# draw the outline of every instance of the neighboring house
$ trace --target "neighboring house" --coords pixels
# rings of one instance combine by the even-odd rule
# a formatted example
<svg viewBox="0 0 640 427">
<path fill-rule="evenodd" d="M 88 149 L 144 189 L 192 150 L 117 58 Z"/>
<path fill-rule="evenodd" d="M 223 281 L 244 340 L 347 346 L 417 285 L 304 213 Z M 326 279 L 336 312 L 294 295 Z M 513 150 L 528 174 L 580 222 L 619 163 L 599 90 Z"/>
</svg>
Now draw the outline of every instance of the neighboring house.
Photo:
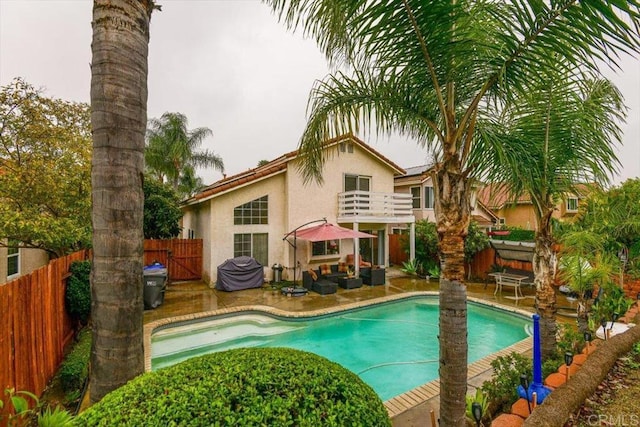
<svg viewBox="0 0 640 427">
<path fill-rule="evenodd" d="M 433 168 L 432 164 L 406 168 L 406 173 L 395 177 L 394 182 L 394 191 L 398 193 L 411 194 L 413 213 L 417 220 L 427 220 L 431 222 L 435 222 L 434 204 L 434 188 L 431 175 Z M 497 216 L 486 206 L 477 200 L 475 189 L 471 199 L 472 213 L 472 219 L 476 221 L 481 228 L 488 228 L 495 227 L 498 220 Z M 393 233 L 401 233 L 404 226 L 394 226 Z"/>
<path fill-rule="evenodd" d="M 489 184 L 483 187 L 478 193 L 478 199 L 492 210 L 495 215 L 499 218 L 499 227 L 518 227 L 529 230 L 537 230 L 537 223 L 532 201 L 529 194 L 524 194 L 514 200 L 502 186 Z M 554 212 L 553 217 L 563 221 L 572 218 L 578 211 L 581 201 L 583 201 L 593 189 L 593 185 L 583 184 L 576 185 L 576 194 L 567 194 L 556 206 Z"/>
<path fill-rule="evenodd" d="M 300 280 L 301 272 L 324 263 L 334 264 L 345 260 L 348 254 L 359 253 L 363 260 L 386 266 L 389 255 L 387 224 L 410 224 L 413 232 L 415 219 L 412 213 L 410 196 L 394 194 L 394 176 L 404 174 L 404 170 L 353 135 L 346 135 L 326 142 L 324 148 L 327 160 L 324 167 L 322 185 L 313 181 L 305 184 L 300 172 L 301 158 L 298 151 L 293 151 L 254 169 L 215 182 L 183 204 L 183 238 L 203 238 L 203 280 L 212 283 L 216 281 L 216 268 L 227 259 L 243 255 L 254 256 L 265 268 L 265 276 L 271 277 L 270 266 L 277 263 L 284 266 L 283 278 L 293 280 L 294 266 L 294 249 L 297 266 L 295 279 Z M 318 242 L 312 243 L 296 238 L 296 249 L 283 239 L 287 233 L 302 225 L 324 218 L 329 222 L 375 235 L 377 238 Z"/>
<path fill-rule="evenodd" d="M 0 247 L 0 285 L 6 283 L 24 275 L 28 274 L 37 269 L 45 265 L 50 261 L 47 252 L 39 249 L 8 247 L 4 245 L 6 239 Z"/>
</svg>

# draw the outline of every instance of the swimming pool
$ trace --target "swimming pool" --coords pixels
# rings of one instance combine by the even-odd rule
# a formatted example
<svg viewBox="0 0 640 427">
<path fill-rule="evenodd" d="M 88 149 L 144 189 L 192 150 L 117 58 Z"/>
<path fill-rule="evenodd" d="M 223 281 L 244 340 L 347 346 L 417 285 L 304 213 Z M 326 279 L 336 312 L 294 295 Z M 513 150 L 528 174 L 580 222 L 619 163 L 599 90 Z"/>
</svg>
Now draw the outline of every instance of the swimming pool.
<svg viewBox="0 0 640 427">
<path fill-rule="evenodd" d="M 415 297 L 397 301 L 311 318 L 290 319 L 256 312 L 211 318 L 197 322 L 168 327 L 155 331 L 151 338 L 151 363 L 154 370 L 198 355 L 240 347 L 289 347 L 316 353 L 344 366 L 357 374 L 375 390 L 384 401 L 438 377 L 438 297 Z M 476 303 L 468 303 L 469 364 L 527 337 L 530 323 L 527 318 Z"/>
</svg>

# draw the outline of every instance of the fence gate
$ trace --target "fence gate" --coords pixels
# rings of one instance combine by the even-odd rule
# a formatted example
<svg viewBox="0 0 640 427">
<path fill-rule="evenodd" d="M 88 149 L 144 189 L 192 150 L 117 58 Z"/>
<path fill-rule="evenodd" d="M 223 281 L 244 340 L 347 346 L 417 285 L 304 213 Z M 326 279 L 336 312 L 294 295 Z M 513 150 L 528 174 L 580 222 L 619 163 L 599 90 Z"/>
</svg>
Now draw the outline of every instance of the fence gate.
<svg viewBox="0 0 640 427">
<path fill-rule="evenodd" d="M 178 239 L 162 240 L 148 239 L 144 241 L 144 264 L 147 265 L 157 261 L 167 266 L 168 270 L 169 280 L 174 281 L 197 280 L 201 280 L 202 276 L 202 265 L 203 243 L 202 239 Z"/>
<path fill-rule="evenodd" d="M 408 239 L 408 234 L 407 236 L 399 234 L 389 234 L 389 252 L 390 262 L 395 265 L 402 265 L 402 263 L 409 260 L 409 256 L 403 248 L 403 239 Z"/>
</svg>

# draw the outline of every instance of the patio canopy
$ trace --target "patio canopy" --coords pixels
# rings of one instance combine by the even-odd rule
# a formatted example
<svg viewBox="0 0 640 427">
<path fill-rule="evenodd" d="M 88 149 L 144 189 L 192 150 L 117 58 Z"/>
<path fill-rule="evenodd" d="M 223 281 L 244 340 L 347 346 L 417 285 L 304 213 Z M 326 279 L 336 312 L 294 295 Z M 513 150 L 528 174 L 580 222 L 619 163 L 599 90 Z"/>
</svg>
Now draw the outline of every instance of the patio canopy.
<svg viewBox="0 0 640 427">
<path fill-rule="evenodd" d="M 307 228 L 300 229 L 295 232 L 295 237 L 301 239 L 313 242 L 332 240 L 363 238 L 376 238 L 377 236 L 367 233 L 346 228 L 329 223 L 326 223 Z"/>
<path fill-rule="evenodd" d="M 498 256 L 504 260 L 514 260 L 528 262 L 533 262 L 533 255 L 535 247 L 535 243 L 531 242 L 523 242 L 499 240 L 490 239 L 490 243 L 494 250 L 497 252 Z"/>
</svg>

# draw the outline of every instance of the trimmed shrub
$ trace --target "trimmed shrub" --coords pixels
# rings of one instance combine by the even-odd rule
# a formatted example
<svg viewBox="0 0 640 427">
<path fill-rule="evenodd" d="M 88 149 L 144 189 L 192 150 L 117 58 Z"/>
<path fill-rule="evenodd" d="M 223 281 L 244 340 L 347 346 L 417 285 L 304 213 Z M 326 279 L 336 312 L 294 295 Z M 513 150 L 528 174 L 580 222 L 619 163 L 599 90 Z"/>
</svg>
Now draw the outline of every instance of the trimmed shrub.
<svg viewBox="0 0 640 427">
<path fill-rule="evenodd" d="M 79 261 L 73 262 L 70 266 L 70 271 L 71 275 L 68 280 L 65 296 L 66 309 L 70 316 L 80 322 L 81 325 L 86 325 L 90 315 L 91 307 L 91 296 L 90 281 L 91 263 L 88 259 L 87 261 Z"/>
<path fill-rule="evenodd" d="M 194 426 L 244 426 L 249 425 L 272 426 L 391 426 L 386 409 L 375 392 L 356 375 L 339 365 L 315 354 L 284 348 L 249 348 L 230 350 L 198 357 L 161 370 L 144 374 L 111 393 L 79 416 L 77 425 L 86 426 L 138 425 L 153 426 L 187 425 Z"/>
<path fill-rule="evenodd" d="M 66 357 L 62 363 L 58 373 L 61 385 L 66 394 L 81 391 L 88 376 L 88 369 L 90 357 L 92 339 L 92 335 L 90 329 L 86 329 L 80 333 L 78 342 L 76 344 Z"/>
<path fill-rule="evenodd" d="M 517 388 L 520 383 L 520 375 L 525 373 L 531 381 L 532 375 L 532 364 L 531 360 L 524 356 L 515 352 L 506 355 L 500 356 L 491 362 L 493 370 L 492 379 L 483 383 L 482 388 L 491 402 L 501 411 L 508 412 L 512 404 L 518 399 Z"/>
<path fill-rule="evenodd" d="M 508 235 L 501 235 L 494 238 L 500 240 L 515 241 L 524 241 L 531 242 L 535 241 L 535 230 L 527 230 L 517 227 L 508 227 L 509 233 Z"/>
</svg>

